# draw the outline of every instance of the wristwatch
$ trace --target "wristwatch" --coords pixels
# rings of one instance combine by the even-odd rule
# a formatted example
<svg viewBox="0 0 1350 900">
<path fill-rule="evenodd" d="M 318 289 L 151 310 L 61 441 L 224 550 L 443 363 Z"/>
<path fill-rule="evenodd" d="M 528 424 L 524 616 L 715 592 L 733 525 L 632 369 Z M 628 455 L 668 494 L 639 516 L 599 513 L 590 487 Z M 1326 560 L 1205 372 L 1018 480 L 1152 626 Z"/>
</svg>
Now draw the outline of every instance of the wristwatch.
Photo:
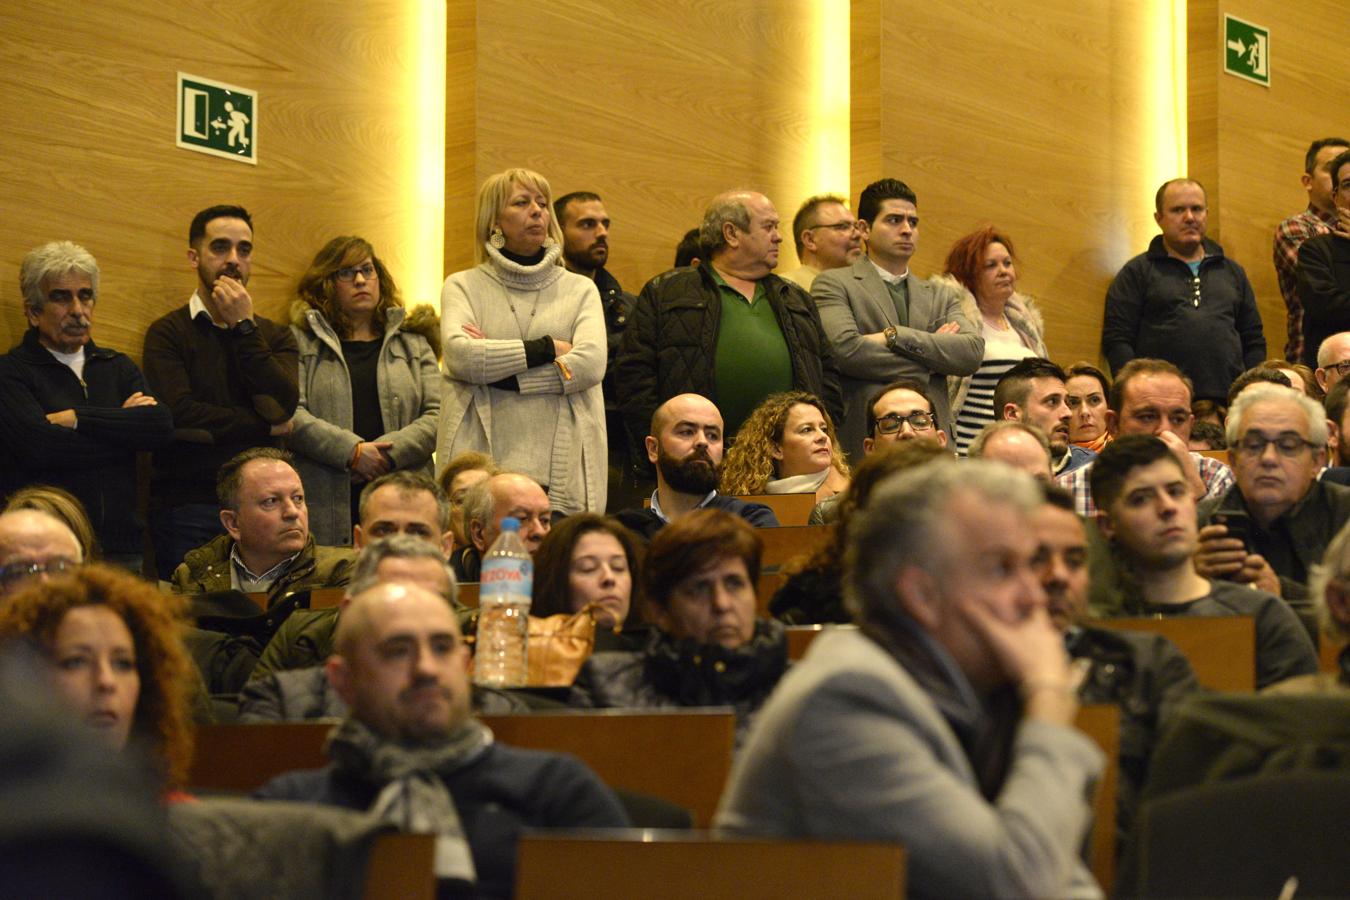
<svg viewBox="0 0 1350 900">
<path fill-rule="evenodd" d="M 897 345 L 898 330 L 896 326 L 889 326 L 883 330 L 883 335 L 885 339 L 886 345 L 893 353 L 896 349 Z"/>
<path fill-rule="evenodd" d="M 250 335 L 256 331 L 256 323 L 251 319 L 242 319 L 233 327 L 232 331 L 237 334 L 244 336 Z"/>
</svg>

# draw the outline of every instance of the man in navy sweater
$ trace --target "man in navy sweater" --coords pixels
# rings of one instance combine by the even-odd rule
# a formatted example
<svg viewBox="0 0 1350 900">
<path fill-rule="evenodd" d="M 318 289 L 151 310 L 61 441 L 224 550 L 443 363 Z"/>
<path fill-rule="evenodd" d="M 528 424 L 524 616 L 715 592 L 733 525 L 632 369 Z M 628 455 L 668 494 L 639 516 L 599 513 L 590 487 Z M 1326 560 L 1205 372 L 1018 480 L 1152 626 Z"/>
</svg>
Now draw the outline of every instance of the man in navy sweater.
<svg viewBox="0 0 1350 900">
<path fill-rule="evenodd" d="M 136 519 L 136 451 L 157 449 L 171 439 L 173 426 L 170 410 L 156 401 L 136 364 L 125 354 L 93 344 L 91 333 L 99 286 L 99 265 L 86 249 L 67 240 L 38 246 L 24 257 L 19 273 L 28 328 L 21 342 L 0 360 L 0 494 L 37 482 L 62 487 L 79 499 L 88 514 L 105 558 L 139 572 L 142 554 L 141 524 Z"/>
</svg>

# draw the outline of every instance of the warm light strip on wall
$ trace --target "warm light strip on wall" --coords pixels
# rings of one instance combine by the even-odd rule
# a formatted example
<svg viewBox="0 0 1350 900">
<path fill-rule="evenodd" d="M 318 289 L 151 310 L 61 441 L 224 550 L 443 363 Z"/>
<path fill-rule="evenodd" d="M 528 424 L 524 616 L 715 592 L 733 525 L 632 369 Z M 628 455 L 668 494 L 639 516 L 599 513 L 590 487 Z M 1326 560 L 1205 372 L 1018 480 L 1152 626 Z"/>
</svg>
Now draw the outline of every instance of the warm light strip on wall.
<svg viewBox="0 0 1350 900">
<path fill-rule="evenodd" d="M 403 277 L 405 298 L 410 306 L 427 301 L 437 306 L 443 277 L 444 231 L 446 20 L 445 0 L 407 0 L 406 15 L 409 62 L 405 72 L 408 82 L 402 87 L 403 119 L 401 130 L 405 146 L 402 207 L 405 211 L 401 246 L 405 266 Z"/>
<path fill-rule="evenodd" d="M 850 18 L 847 5 L 812 1 L 808 5 L 812 15 L 810 30 L 812 44 L 811 65 L 811 93 L 808 99 L 811 136 L 805 167 L 802 197 L 824 192 L 833 192 L 848 196 L 850 161 Z"/>
<path fill-rule="evenodd" d="M 1145 80 L 1144 101 L 1146 111 L 1144 135 L 1145 182 L 1151 191 L 1166 180 L 1187 174 L 1187 20 L 1185 0 L 1152 0 L 1147 6 L 1144 57 L 1140 69 Z"/>
</svg>

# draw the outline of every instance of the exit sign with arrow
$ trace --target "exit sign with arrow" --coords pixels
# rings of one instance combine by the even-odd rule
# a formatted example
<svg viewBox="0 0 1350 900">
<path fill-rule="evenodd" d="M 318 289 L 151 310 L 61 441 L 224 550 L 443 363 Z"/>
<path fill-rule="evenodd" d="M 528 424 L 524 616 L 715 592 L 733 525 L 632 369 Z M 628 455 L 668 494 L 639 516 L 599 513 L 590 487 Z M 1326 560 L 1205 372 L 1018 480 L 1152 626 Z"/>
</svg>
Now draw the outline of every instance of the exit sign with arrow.
<svg viewBox="0 0 1350 900">
<path fill-rule="evenodd" d="M 1270 83 L 1269 44 L 1269 30 L 1225 13 L 1224 44 L 1225 72 L 1268 87 Z"/>
</svg>

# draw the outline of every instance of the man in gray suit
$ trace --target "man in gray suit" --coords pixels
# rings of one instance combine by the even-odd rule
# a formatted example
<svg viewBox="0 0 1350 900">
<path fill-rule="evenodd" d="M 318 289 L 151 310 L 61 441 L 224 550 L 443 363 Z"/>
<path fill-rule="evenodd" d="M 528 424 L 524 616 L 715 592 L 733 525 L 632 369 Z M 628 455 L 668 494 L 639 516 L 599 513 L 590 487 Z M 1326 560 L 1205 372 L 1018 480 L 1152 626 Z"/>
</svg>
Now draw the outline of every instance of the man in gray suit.
<svg viewBox="0 0 1350 900">
<path fill-rule="evenodd" d="M 857 216 L 868 251 L 850 266 L 820 273 L 811 289 L 842 376 L 845 412 L 839 439 L 852 459 L 862 458 L 867 404 L 881 386 L 900 378 L 916 378 L 926 385 L 926 394 L 940 423 L 949 430 L 952 423 L 945 376 L 975 373 L 983 358 L 983 340 L 978 329 L 962 314 L 957 293 L 910 274 L 909 261 L 917 246 L 919 220 L 914 191 L 896 179 L 883 179 L 867 186 L 860 194 Z"/>
</svg>

